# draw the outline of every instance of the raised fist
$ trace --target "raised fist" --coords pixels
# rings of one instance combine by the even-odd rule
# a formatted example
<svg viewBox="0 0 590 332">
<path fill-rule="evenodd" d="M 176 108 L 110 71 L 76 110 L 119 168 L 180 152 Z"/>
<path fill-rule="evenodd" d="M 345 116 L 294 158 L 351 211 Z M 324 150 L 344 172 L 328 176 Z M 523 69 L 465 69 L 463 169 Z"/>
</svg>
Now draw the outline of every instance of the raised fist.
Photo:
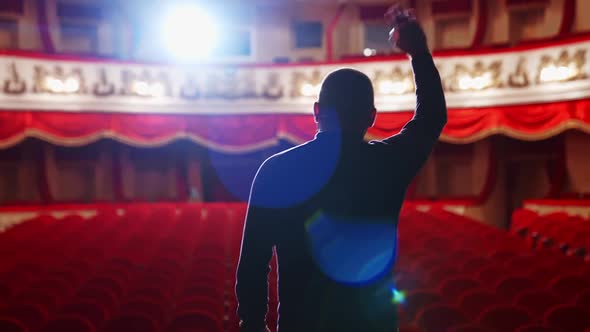
<svg viewBox="0 0 590 332">
<path fill-rule="evenodd" d="M 411 56 L 429 52 L 425 34 L 422 28 L 417 21 L 413 9 L 404 10 L 398 5 L 394 5 L 389 8 L 385 15 L 391 28 L 389 35 L 389 39 L 393 46 L 398 48 Z"/>
</svg>

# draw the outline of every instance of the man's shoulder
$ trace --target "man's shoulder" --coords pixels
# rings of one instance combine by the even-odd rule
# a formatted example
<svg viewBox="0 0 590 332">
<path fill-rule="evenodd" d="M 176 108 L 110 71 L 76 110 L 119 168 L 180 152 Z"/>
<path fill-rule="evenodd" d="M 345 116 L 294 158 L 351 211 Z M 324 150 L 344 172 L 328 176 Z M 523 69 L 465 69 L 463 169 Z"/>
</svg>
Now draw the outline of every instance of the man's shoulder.
<svg viewBox="0 0 590 332">
<path fill-rule="evenodd" d="M 295 161 L 301 162 L 303 156 L 310 154 L 310 149 L 313 144 L 313 140 L 308 142 L 304 143 L 277 153 L 271 156 L 265 160 L 261 167 L 266 169 L 271 168 L 279 168 L 285 166 L 292 165 L 291 163 Z"/>
</svg>

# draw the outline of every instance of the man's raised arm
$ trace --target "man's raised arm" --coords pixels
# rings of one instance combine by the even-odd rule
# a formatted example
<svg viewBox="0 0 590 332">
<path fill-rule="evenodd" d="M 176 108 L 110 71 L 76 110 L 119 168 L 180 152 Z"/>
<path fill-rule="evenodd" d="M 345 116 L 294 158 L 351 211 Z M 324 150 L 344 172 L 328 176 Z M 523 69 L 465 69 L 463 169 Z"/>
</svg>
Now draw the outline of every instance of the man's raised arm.
<svg viewBox="0 0 590 332">
<path fill-rule="evenodd" d="M 400 133 L 384 140 L 383 142 L 397 145 L 408 152 L 404 162 L 408 162 L 409 171 L 415 174 L 427 159 L 434 145 L 438 139 L 447 120 L 446 103 L 440 77 L 427 45 L 425 34 L 411 13 L 402 12 L 398 9 L 394 9 L 386 14 L 391 17 L 394 28 L 391 34 L 390 38 L 394 44 L 410 56 L 415 80 L 417 102 L 414 117 L 403 128 Z"/>
</svg>

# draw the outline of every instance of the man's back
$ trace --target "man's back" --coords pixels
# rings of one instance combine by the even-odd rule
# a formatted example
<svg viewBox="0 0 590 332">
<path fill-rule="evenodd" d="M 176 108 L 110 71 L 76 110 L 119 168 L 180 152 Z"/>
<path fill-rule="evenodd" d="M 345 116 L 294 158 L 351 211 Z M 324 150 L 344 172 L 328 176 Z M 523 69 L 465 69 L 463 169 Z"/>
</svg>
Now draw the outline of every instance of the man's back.
<svg viewBox="0 0 590 332">
<path fill-rule="evenodd" d="M 267 230 L 274 237 L 279 263 L 280 325 L 282 331 L 301 331 L 324 330 L 343 324 L 339 329 L 358 330 L 355 325 L 366 328 L 371 325 L 384 326 L 383 322 L 374 322 L 371 313 L 381 310 L 381 316 L 395 320 L 395 307 L 391 301 L 392 295 L 391 270 L 395 256 L 397 217 L 411 170 L 410 164 L 394 157 L 408 155 L 412 151 L 403 151 L 403 146 L 387 145 L 380 143 L 370 144 L 360 141 L 343 141 L 340 136 L 320 132 L 315 140 L 273 157 L 264 165 L 268 183 L 259 183 L 270 196 L 258 195 L 262 205 L 275 207 L 272 212 L 274 221 Z"/>
<path fill-rule="evenodd" d="M 243 331 L 260 331 L 266 324 L 269 261 L 274 247 L 278 255 L 280 315 L 279 326 L 281 332 L 346 331 L 392 331 L 396 326 L 396 309 L 392 299 L 392 270 L 395 259 L 397 220 L 407 186 L 428 157 L 446 121 L 446 106 L 439 76 L 431 56 L 425 47 L 425 40 L 421 40 L 421 46 L 412 53 L 412 64 L 415 75 L 417 106 L 414 118 L 406 124 L 400 133 L 382 141 L 365 143 L 361 136 L 333 129 L 322 131 L 310 142 L 271 157 L 260 168 L 253 183 L 244 232 L 236 288 Z M 350 70 L 343 70 L 342 75 L 351 77 L 362 83 L 363 79 Z M 335 82 L 330 76 L 324 82 L 322 89 Z M 418 35 L 423 34 L 419 27 L 413 26 Z M 351 84 L 344 84 L 338 88 L 348 89 Z"/>
</svg>

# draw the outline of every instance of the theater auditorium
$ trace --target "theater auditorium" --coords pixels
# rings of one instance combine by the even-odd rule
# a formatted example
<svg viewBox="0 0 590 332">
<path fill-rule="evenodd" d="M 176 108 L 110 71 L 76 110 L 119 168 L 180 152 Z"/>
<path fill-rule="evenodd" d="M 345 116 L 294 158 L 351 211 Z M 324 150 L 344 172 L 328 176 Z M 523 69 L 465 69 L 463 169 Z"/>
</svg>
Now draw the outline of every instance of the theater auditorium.
<svg viewBox="0 0 590 332">
<path fill-rule="evenodd" d="M 364 140 L 380 140 L 395 134 L 412 118 L 416 107 L 416 86 L 410 59 L 387 40 L 390 27 L 384 17 L 391 0 L 254 0 L 250 1 L 60 0 L 0 0 L 0 332 L 240 332 L 236 278 L 251 185 L 260 165 L 271 156 L 313 139 L 318 129 L 313 112 L 324 76 L 343 66 L 361 71 L 371 78 L 375 94 L 376 119 Z M 389 295 L 401 332 L 590 332 L 590 19 L 590 0 L 399 0 L 403 8 L 414 8 L 441 77 L 447 108 L 447 122 L 427 161 L 409 184 L 397 223 L 397 240 Z M 276 332 L 279 320 L 278 261 L 276 251 L 269 262 L 267 328 Z M 354 256 L 356 247 L 346 253 L 333 248 L 316 260 L 329 279 L 343 277 L 337 261 L 343 255 Z M 320 228 L 312 219 L 305 229 Z M 346 234 L 351 243 L 359 233 Z M 302 172 L 295 160 L 292 172 Z M 367 173 L 377 167 L 367 162 Z M 377 243 L 384 234 L 373 234 Z"/>
</svg>

